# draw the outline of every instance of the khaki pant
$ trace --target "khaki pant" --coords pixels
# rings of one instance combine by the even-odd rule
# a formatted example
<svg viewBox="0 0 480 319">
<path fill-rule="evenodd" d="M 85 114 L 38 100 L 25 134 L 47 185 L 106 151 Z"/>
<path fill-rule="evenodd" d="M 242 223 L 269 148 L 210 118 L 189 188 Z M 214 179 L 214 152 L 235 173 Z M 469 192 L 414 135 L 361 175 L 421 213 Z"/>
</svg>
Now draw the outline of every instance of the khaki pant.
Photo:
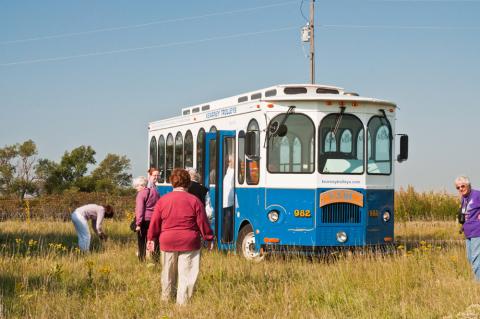
<svg viewBox="0 0 480 319">
<path fill-rule="evenodd" d="M 199 271 L 200 259 L 200 250 L 194 250 L 196 251 L 178 252 L 171 252 L 161 251 L 162 271 L 161 277 L 162 291 L 162 300 L 166 301 L 173 297 L 176 290 L 176 302 L 181 305 L 185 304 L 192 295 Z M 178 278 L 178 288 L 177 286 L 177 280 Z"/>
</svg>

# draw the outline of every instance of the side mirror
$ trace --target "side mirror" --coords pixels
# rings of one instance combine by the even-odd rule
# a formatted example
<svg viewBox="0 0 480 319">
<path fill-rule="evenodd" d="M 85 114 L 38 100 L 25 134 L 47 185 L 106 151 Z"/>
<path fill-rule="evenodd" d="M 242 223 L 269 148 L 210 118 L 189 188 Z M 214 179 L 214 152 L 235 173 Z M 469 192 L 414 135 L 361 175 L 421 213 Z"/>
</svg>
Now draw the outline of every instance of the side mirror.
<svg viewBox="0 0 480 319">
<path fill-rule="evenodd" d="M 276 135 L 280 137 L 282 137 L 286 135 L 288 130 L 286 125 L 284 124 L 280 124 L 279 122 L 275 121 L 269 125 L 269 132 L 271 136 L 275 136 Z"/>
<path fill-rule="evenodd" d="M 285 124 L 281 124 L 278 129 L 277 135 L 280 137 L 284 137 L 287 134 L 288 130 L 286 125 Z"/>
<path fill-rule="evenodd" d="M 253 156 L 257 155 L 256 153 L 255 155 L 256 147 L 256 136 L 255 132 L 249 131 L 251 132 L 247 132 L 245 136 L 245 155 L 250 157 Z"/>
<path fill-rule="evenodd" d="M 407 160 L 408 158 L 408 135 L 403 134 L 400 138 L 400 153 L 397 157 L 397 161 L 400 163 Z"/>
</svg>

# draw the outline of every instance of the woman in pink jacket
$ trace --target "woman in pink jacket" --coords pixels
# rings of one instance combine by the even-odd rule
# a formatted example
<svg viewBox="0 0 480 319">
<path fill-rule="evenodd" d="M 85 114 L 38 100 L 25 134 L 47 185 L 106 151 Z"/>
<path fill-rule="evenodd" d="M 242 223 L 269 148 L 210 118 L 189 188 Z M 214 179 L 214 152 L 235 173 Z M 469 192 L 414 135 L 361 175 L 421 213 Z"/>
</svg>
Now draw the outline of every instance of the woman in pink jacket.
<svg viewBox="0 0 480 319">
<path fill-rule="evenodd" d="M 156 204 L 150 224 L 147 237 L 148 241 L 147 249 L 152 252 L 154 248 L 153 240 L 159 238 L 162 262 L 162 300 L 167 300 L 171 298 L 178 280 L 178 286 L 176 290 L 176 304 L 185 304 L 192 295 L 199 271 L 200 259 L 201 237 L 206 241 L 210 241 L 209 248 L 213 248 L 213 233 L 206 215 L 204 206 L 198 198 L 187 191 L 190 181 L 189 173 L 183 169 L 175 169 L 170 177 L 170 181 L 173 187 L 173 191 L 163 196 Z"/>
<path fill-rule="evenodd" d="M 137 191 L 135 210 L 136 229 L 138 241 L 138 256 L 140 261 L 145 261 L 146 251 L 147 232 L 149 228 L 150 222 L 153 212 L 155 205 L 159 198 L 158 192 L 154 189 L 146 187 L 148 182 L 146 178 L 142 176 L 133 179 L 133 186 Z"/>
</svg>

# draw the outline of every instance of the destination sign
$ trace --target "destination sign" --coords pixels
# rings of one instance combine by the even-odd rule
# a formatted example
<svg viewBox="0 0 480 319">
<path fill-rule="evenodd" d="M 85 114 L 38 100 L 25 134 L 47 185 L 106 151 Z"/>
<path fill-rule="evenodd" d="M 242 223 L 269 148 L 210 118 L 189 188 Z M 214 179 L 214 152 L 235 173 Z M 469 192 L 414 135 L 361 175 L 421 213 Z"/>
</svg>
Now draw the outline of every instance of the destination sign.
<svg viewBox="0 0 480 319">
<path fill-rule="evenodd" d="M 206 114 L 206 119 L 210 119 L 215 118 L 222 117 L 230 115 L 235 114 L 237 111 L 236 107 L 230 107 L 221 109 L 217 110 L 214 110 L 207 113 Z"/>
<path fill-rule="evenodd" d="M 320 194 L 320 207 L 334 203 L 348 203 L 363 207 L 363 194 L 359 192 L 351 190 L 345 189 L 334 189 L 332 190 L 326 191 Z"/>
</svg>

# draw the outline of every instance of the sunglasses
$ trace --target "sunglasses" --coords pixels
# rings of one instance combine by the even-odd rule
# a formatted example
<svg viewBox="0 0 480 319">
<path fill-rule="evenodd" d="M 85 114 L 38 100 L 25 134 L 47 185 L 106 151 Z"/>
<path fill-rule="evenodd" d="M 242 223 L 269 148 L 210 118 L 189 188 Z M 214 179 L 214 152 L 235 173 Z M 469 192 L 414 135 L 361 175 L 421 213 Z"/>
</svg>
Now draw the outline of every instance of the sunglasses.
<svg viewBox="0 0 480 319">
<path fill-rule="evenodd" d="M 464 189 L 468 186 L 464 185 L 459 185 L 461 186 L 456 186 L 456 188 L 457 190 Z"/>
</svg>

